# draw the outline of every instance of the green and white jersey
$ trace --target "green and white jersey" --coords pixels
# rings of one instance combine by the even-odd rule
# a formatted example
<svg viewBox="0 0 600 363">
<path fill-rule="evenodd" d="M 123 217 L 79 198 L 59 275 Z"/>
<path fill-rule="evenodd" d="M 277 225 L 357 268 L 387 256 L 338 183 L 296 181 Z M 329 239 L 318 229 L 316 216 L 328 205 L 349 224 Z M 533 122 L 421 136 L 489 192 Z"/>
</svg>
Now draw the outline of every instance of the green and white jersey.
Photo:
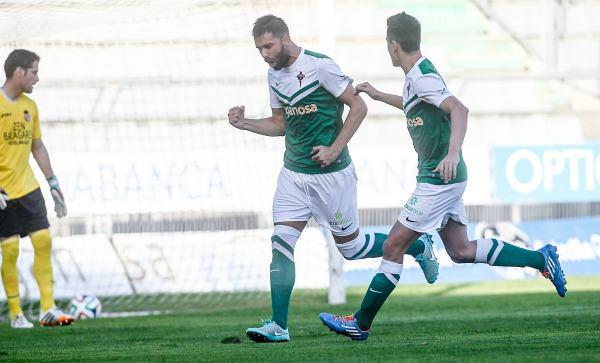
<svg viewBox="0 0 600 363">
<path fill-rule="evenodd" d="M 339 134 L 343 125 L 342 115 L 344 104 L 337 99 L 353 80 L 345 75 L 334 61 L 324 55 L 301 49 L 299 57 L 289 66 L 279 70 L 269 69 L 268 80 L 271 108 L 284 108 L 285 126 L 285 143 L 284 166 L 292 171 L 308 174 L 317 174 L 338 171 L 348 166 L 351 161 L 347 146 L 340 154 L 337 160 L 326 168 L 322 168 L 318 163 L 312 160 L 312 148 L 319 145 L 330 146 Z"/>
<path fill-rule="evenodd" d="M 414 147 L 418 155 L 418 169 L 417 182 L 441 185 L 445 184 L 438 173 L 433 176 L 432 172 L 448 152 L 451 132 L 451 124 L 450 115 L 438 107 L 444 100 L 453 95 L 448 91 L 445 83 L 431 62 L 422 56 L 407 74 L 403 91 L 403 100 L 404 110 L 407 120 L 407 127 L 413 142 Z M 457 171 L 457 177 L 448 183 L 455 183 L 467 181 L 467 170 L 461 151 Z"/>
</svg>

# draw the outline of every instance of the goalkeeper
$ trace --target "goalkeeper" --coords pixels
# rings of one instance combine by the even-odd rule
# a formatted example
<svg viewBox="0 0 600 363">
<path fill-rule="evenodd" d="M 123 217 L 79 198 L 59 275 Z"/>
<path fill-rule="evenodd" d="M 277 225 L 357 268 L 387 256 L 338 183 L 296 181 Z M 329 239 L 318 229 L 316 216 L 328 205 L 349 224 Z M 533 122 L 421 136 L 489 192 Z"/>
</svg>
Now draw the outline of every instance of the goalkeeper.
<svg viewBox="0 0 600 363">
<path fill-rule="evenodd" d="M 33 324 L 24 316 L 20 305 L 19 286 L 19 278 L 17 268 L 17 260 L 19 253 L 19 238 L 29 236 L 34 249 L 34 260 L 33 273 L 40 291 L 40 325 L 48 326 L 67 325 L 73 321 L 72 317 L 64 313 L 55 306 L 53 291 L 53 276 L 51 262 L 51 248 L 52 244 L 44 199 L 29 163 L 30 152 L 47 179 L 55 205 L 55 211 L 60 219 L 68 213 L 58 181 L 52 169 L 48 152 L 42 141 L 37 107 L 34 101 L 23 93 L 32 93 L 33 85 L 39 80 L 38 73 L 39 55 L 27 50 L 17 49 L 9 54 L 4 65 L 6 79 L 0 93 L 0 240 L 2 255 L 1 274 L 9 309 L 11 328 L 32 328 Z"/>
</svg>

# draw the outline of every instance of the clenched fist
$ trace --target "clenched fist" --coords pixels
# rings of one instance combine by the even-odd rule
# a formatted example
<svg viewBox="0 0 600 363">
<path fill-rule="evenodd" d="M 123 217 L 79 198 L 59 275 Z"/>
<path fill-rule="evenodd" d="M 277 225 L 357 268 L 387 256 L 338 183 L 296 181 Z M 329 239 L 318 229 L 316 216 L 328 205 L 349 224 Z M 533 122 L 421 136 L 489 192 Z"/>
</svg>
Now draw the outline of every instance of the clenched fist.
<svg viewBox="0 0 600 363">
<path fill-rule="evenodd" d="M 245 110 L 245 106 L 235 106 L 229 110 L 228 115 L 229 123 L 233 126 L 239 129 L 244 129 L 245 115 L 244 116 Z"/>
</svg>

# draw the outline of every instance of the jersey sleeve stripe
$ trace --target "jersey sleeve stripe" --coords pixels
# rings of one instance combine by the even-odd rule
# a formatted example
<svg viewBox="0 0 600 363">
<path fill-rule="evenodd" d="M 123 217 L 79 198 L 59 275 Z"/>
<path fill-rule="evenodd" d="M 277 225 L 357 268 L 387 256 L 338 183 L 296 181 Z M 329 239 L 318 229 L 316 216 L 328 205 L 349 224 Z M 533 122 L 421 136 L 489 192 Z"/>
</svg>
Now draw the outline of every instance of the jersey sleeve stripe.
<svg viewBox="0 0 600 363">
<path fill-rule="evenodd" d="M 412 98 L 408 100 L 406 104 L 404 106 L 405 111 L 411 103 L 418 99 L 418 95 L 416 93 Z"/>
</svg>

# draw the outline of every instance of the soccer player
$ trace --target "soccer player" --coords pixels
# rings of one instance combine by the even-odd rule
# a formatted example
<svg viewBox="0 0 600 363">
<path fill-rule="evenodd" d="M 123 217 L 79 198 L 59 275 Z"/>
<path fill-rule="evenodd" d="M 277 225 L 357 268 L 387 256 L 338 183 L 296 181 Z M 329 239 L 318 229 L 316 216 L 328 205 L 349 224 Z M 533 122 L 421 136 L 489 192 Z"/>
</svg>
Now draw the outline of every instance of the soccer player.
<svg viewBox="0 0 600 363">
<path fill-rule="evenodd" d="M 365 103 L 356 93 L 350 78 L 344 74 L 333 60 L 324 55 L 301 48 L 291 40 L 287 26 L 282 19 L 272 15 L 266 15 L 256 20 L 253 29 L 255 46 L 269 67 L 268 82 L 272 115 L 262 119 L 247 119 L 244 114 L 244 106 L 234 107 L 228 111 L 229 123 L 237 128 L 268 136 L 285 136 L 284 165 L 280 172 L 273 202 L 274 231 L 272 237 L 272 261 L 270 267 L 271 296 L 273 313 L 272 320 L 265 321 L 261 327 L 251 328 L 245 331 L 249 338 L 257 342 L 274 342 L 289 341 L 288 321 L 288 309 L 295 278 L 294 246 L 311 215 L 320 224 L 331 230 L 338 249 L 345 258 L 350 260 L 382 256 L 382 246 L 387 235 L 377 233 L 364 235 L 360 233 L 356 194 L 356 174 L 346 145 L 365 117 L 367 110 Z M 438 263 L 432 249 L 430 235 L 425 235 L 409 247 L 406 252 L 414 256 L 421 266 L 428 282 L 433 283 L 438 275 Z M 350 106 L 345 122 L 341 117 L 345 105 Z"/>
<path fill-rule="evenodd" d="M 20 304 L 19 287 L 19 278 L 17 268 L 17 260 L 19 253 L 19 238 L 29 236 L 35 251 L 33 271 L 40 292 L 40 311 L 39 324 L 45 326 L 68 325 L 74 320 L 55 306 L 53 294 L 53 276 L 51 262 L 51 238 L 44 199 L 29 163 L 30 152 L 47 179 L 55 204 L 55 210 L 59 219 L 68 213 L 58 181 L 52 169 L 48 153 L 41 139 L 38 110 L 35 102 L 23 93 L 32 93 L 34 84 L 39 80 L 38 73 L 39 55 L 27 50 L 17 49 L 9 54 L 4 65 L 6 80 L 0 93 L 0 190 L 0 232 L 0 241 L 2 253 L 1 275 L 8 303 L 11 328 L 32 328 L 33 326 L 23 314 Z"/>
<path fill-rule="evenodd" d="M 373 319 L 399 281 L 403 266 L 403 255 L 409 245 L 422 234 L 433 229 L 438 230 L 449 256 L 457 263 L 486 263 L 493 266 L 531 267 L 537 269 L 554 284 L 559 296 L 564 297 L 566 292 L 566 281 L 559 262 L 555 246 L 547 245 L 537 251 L 527 250 L 497 239 L 480 239 L 469 242 L 466 231 L 466 217 L 462 197 L 467 182 L 467 169 L 461 153 L 461 147 L 466 133 L 468 109 L 447 90 L 445 83 L 431 62 L 421 54 L 420 47 L 421 32 L 420 23 L 413 17 L 403 12 L 387 19 L 387 47 L 394 67 L 402 67 L 406 77 L 402 96 L 380 92 L 367 82 L 356 86 L 357 92 L 364 92 L 372 98 L 403 110 L 407 119 L 407 127 L 418 155 L 418 172 L 416 189 L 402 210 L 383 247 L 383 256 L 379 270 L 372 280 L 359 310 L 354 315 L 342 316 L 323 313 L 319 317 L 327 327 L 354 340 L 367 340 Z"/>
</svg>

